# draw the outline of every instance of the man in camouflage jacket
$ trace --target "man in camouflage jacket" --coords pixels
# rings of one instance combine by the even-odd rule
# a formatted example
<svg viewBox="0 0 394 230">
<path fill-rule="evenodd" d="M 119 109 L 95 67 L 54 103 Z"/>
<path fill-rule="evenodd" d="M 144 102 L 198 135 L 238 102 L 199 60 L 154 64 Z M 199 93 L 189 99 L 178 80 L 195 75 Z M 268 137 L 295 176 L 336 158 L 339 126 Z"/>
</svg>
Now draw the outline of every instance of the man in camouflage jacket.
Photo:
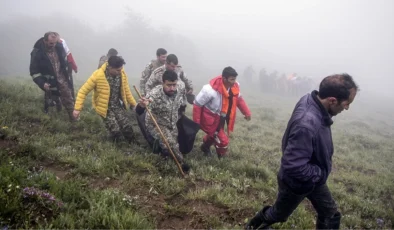
<svg viewBox="0 0 394 230">
<path fill-rule="evenodd" d="M 162 76 L 162 84 L 155 87 L 141 101 L 140 99 L 139 107 L 145 108 L 148 104 L 151 112 L 160 128 L 177 159 L 182 165 L 183 170 L 188 173 L 189 167 L 185 162 L 182 154 L 179 149 L 178 138 L 177 122 L 179 118 L 179 110 L 185 107 L 185 99 L 184 101 L 185 90 L 184 86 L 178 84 L 178 75 L 173 71 L 165 70 Z M 146 131 L 148 136 L 158 141 L 161 150 L 161 154 L 165 157 L 169 157 L 170 153 L 154 123 L 153 119 L 150 117 L 149 113 L 146 113 L 145 122 Z"/>
<path fill-rule="evenodd" d="M 181 66 L 178 66 L 178 60 L 176 56 L 177 55 L 171 54 L 167 56 L 166 63 L 162 66 L 154 70 L 149 78 L 146 83 L 145 88 L 145 94 L 147 94 L 155 87 L 162 84 L 162 77 L 163 73 L 167 70 L 171 71 L 175 71 L 178 76 L 179 82 L 178 80 L 178 85 L 184 85 L 187 94 L 191 94 L 193 91 L 193 86 L 191 80 L 188 79 L 186 75 L 183 71 Z"/>
<path fill-rule="evenodd" d="M 145 87 L 146 83 L 154 70 L 161 66 L 165 64 L 166 59 L 167 55 L 167 51 L 165 49 L 161 48 L 159 48 L 156 52 L 157 59 L 155 59 L 148 63 L 141 75 L 140 84 L 140 92 L 142 96 L 145 96 L 146 95 L 145 91 Z"/>
<path fill-rule="evenodd" d="M 107 55 L 105 55 L 101 56 L 99 60 L 98 69 L 100 69 L 100 68 L 104 63 L 108 61 L 109 57 L 113 56 L 117 56 L 118 55 L 118 51 L 116 49 L 112 48 L 108 51 Z"/>
</svg>

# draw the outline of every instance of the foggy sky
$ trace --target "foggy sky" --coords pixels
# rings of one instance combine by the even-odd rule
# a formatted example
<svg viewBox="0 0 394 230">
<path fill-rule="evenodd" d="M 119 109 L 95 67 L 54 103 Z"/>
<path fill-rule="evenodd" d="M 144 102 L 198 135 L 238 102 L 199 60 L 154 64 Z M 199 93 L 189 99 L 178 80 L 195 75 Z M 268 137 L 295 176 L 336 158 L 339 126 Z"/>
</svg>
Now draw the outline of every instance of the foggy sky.
<svg viewBox="0 0 394 230">
<path fill-rule="evenodd" d="M 219 74 L 223 67 L 230 65 L 236 68 L 240 74 L 247 65 L 252 65 L 257 73 L 263 67 L 270 71 L 276 70 L 287 73 L 296 72 L 303 76 L 323 77 L 333 73 L 347 72 L 352 75 L 364 91 L 378 91 L 383 94 L 392 89 L 394 73 L 393 57 L 394 51 L 394 0 L 344 0 L 340 1 L 304 0 L 291 1 L 277 0 L 236 1 L 224 0 L 141 0 L 137 1 L 117 0 L 112 1 L 96 0 L 69 0 L 65 2 L 45 0 L 16 0 L 10 1 L 0 0 L 0 20 L 7 20 L 19 15 L 41 16 L 59 12 L 66 12 L 97 30 L 103 30 L 120 24 L 125 18 L 125 6 L 150 20 L 153 27 L 167 29 L 185 36 L 192 40 L 198 48 L 201 68 L 214 69 Z"/>
</svg>

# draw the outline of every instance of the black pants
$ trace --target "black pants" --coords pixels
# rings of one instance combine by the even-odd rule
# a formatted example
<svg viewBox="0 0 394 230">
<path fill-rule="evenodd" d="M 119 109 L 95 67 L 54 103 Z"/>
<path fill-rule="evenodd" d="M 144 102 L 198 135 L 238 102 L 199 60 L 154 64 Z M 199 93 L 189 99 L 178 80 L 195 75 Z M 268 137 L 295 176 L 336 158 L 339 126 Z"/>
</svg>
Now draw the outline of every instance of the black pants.
<svg viewBox="0 0 394 230">
<path fill-rule="evenodd" d="M 311 191 L 305 194 L 297 194 L 290 190 L 291 189 L 278 178 L 279 192 L 275 204 L 267 210 L 266 210 L 265 214 L 268 220 L 273 223 L 280 222 L 285 222 L 302 201 L 306 198 L 310 200 L 313 206 L 318 214 L 318 218 L 321 220 L 329 219 L 335 215 L 337 211 L 337 206 L 326 184 L 316 187 Z"/>
</svg>

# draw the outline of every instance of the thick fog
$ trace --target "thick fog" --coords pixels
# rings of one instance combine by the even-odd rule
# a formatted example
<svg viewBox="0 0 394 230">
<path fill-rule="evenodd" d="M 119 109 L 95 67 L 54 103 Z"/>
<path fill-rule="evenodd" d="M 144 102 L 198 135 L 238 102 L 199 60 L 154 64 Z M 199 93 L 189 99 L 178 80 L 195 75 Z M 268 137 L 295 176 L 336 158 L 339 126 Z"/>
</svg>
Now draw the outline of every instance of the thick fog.
<svg viewBox="0 0 394 230">
<path fill-rule="evenodd" d="M 137 78 L 148 62 L 155 57 L 156 48 L 162 47 L 177 55 L 181 64 L 192 80 L 201 81 L 218 75 L 225 66 L 233 66 L 239 72 L 242 83 L 242 73 L 247 66 L 252 65 L 255 72 L 254 80 L 257 81 L 259 70 L 264 67 L 268 72 L 276 71 L 289 74 L 294 72 L 302 76 L 310 76 L 318 81 L 323 77 L 333 73 L 347 72 L 352 75 L 361 87 L 363 94 L 370 93 L 381 97 L 386 96 L 393 97 L 394 93 L 390 92 L 394 81 L 394 0 L 337 0 L 333 1 L 313 0 L 282 1 L 276 0 L 237 1 L 233 0 L 168 0 L 162 1 L 156 0 L 132 1 L 122 0 L 107 1 L 99 0 L 71 0 L 64 2 L 45 0 L 16 0 L 10 1 L 0 0 L 0 77 L 23 75 L 27 76 L 31 50 L 35 42 L 47 31 L 56 31 L 67 41 L 80 69 L 77 77 L 84 80 L 96 69 L 100 56 L 106 54 L 109 48 L 116 48 L 126 61 L 126 69 L 131 77 Z"/>
</svg>

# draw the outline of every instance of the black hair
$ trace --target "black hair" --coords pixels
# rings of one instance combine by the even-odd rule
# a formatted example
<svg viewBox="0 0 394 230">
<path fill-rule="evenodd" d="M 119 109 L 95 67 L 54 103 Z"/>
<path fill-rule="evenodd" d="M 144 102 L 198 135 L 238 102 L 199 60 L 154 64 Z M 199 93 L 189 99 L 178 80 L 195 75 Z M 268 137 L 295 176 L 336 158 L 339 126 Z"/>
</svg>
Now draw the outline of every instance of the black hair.
<svg viewBox="0 0 394 230">
<path fill-rule="evenodd" d="M 342 73 L 344 74 L 336 74 L 325 77 L 321 82 L 319 88 L 319 92 L 318 94 L 321 99 L 324 99 L 330 97 L 335 97 L 339 102 L 350 99 L 349 98 L 351 89 L 355 89 L 356 91 L 360 90 L 358 86 L 350 75 L 346 73 Z"/>
<path fill-rule="evenodd" d="M 108 66 L 115 68 L 119 68 L 123 66 L 125 64 L 126 64 L 123 58 L 119 56 L 111 56 L 110 58 L 109 56 L 108 62 Z"/>
<path fill-rule="evenodd" d="M 177 56 L 173 54 L 169 54 L 166 59 L 166 61 L 168 64 L 172 63 L 176 65 L 178 65 L 178 60 Z"/>
<path fill-rule="evenodd" d="M 157 56 L 166 55 L 167 53 L 167 51 L 163 48 L 159 48 L 158 50 L 157 48 L 156 55 Z"/>
<path fill-rule="evenodd" d="M 222 77 L 226 78 L 226 79 L 231 76 L 233 77 L 237 77 L 238 75 L 238 74 L 235 70 L 235 69 L 229 66 L 224 68 L 222 73 Z"/>
<path fill-rule="evenodd" d="M 109 48 L 108 55 L 109 56 L 117 56 L 118 55 L 118 51 L 116 49 L 112 48 L 110 50 Z"/>
<path fill-rule="evenodd" d="M 171 70 L 167 70 L 163 73 L 162 78 L 163 84 L 165 81 L 169 81 L 173 82 L 177 80 L 178 80 L 178 76 L 176 72 Z"/>
</svg>

